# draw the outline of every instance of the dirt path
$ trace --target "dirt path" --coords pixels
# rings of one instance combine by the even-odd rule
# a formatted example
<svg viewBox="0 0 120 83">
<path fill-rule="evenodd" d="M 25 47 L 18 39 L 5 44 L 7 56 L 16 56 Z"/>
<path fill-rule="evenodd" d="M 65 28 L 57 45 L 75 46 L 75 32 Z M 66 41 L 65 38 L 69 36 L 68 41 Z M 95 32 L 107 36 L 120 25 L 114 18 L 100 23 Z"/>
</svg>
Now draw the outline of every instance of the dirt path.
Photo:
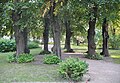
<svg viewBox="0 0 120 83">
<path fill-rule="evenodd" d="M 90 76 L 90 81 L 87 83 L 120 83 L 120 64 L 117 64 L 113 63 L 111 58 L 106 58 L 103 60 L 93 60 L 87 59 L 82 56 L 85 56 L 79 53 L 67 53 L 65 54 L 64 52 L 63 57 L 65 57 L 66 58 L 70 56 L 73 57 L 79 57 L 81 59 L 85 61 L 89 64 L 89 72 L 88 72 Z"/>
<path fill-rule="evenodd" d="M 62 59 L 64 59 L 70 57 L 77 57 L 81 59 L 82 60 L 86 61 L 89 65 L 89 70 L 88 74 L 90 75 L 90 81 L 87 83 L 120 83 L 120 64 L 114 64 L 110 58 L 107 58 L 103 60 L 91 60 L 84 58 L 83 54 L 77 53 L 63 53 L 62 55 Z M 42 55 L 38 55 L 36 58 L 36 62 L 35 60 L 34 64 L 43 64 L 42 61 L 43 56 Z M 84 81 L 83 83 L 85 83 Z"/>
<path fill-rule="evenodd" d="M 90 81 L 87 83 L 120 83 L 120 64 L 117 64 L 113 63 L 112 59 L 110 58 L 106 58 L 103 60 L 92 60 L 84 58 L 84 55 L 80 53 L 62 53 L 62 59 L 64 59 L 70 57 L 77 57 L 81 59 L 82 60 L 86 61 L 89 65 L 89 70 L 88 74 L 90 75 Z M 38 60 L 38 62 L 35 62 L 39 64 L 42 62 Z M 41 58 L 39 55 L 37 58 Z M 84 81 L 83 83 L 85 83 Z"/>
</svg>

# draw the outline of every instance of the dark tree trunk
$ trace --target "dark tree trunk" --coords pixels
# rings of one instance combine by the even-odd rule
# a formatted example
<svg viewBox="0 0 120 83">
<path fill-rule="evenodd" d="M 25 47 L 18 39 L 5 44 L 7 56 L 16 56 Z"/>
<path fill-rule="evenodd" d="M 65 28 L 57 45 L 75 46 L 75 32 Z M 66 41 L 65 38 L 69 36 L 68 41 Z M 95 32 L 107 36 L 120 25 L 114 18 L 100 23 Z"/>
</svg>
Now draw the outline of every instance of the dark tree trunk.
<svg viewBox="0 0 120 83">
<path fill-rule="evenodd" d="M 24 53 L 30 53 L 30 51 L 28 47 L 28 29 L 26 28 L 24 28 L 23 31 L 24 43 L 25 46 Z"/>
<path fill-rule="evenodd" d="M 79 41 L 80 40 L 76 39 L 76 45 L 79 46 Z"/>
<path fill-rule="evenodd" d="M 20 17 L 20 14 L 16 13 L 18 12 L 13 11 L 12 13 L 13 27 L 15 39 L 16 45 L 16 56 L 17 56 L 23 53 L 29 53 L 30 52 L 27 46 L 27 32 L 28 34 L 27 28 L 26 28 L 22 30 L 21 29 L 17 24 L 16 26 L 16 22 L 18 22 Z"/>
<path fill-rule="evenodd" d="M 103 56 L 107 57 L 109 56 L 108 47 L 108 41 L 109 37 L 108 32 L 108 24 L 106 19 L 105 17 L 102 25 L 102 33 L 103 41 L 103 45 L 101 55 L 105 55 Z"/>
<path fill-rule="evenodd" d="M 95 51 L 96 47 L 94 39 L 95 33 L 95 27 L 97 14 L 97 7 L 95 7 L 97 6 L 93 7 L 93 13 L 94 17 L 90 17 L 89 23 L 88 36 L 88 54 L 91 55 L 95 55 L 97 53 Z"/>
<path fill-rule="evenodd" d="M 71 42 L 70 40 L 72 35 L 72 33 L 70 25 L 70 21 L 69 21 L 65 19 L 65 23 L 66 31 L 66 36 L 65 45 L 65 49 L 67 49 L 67 52 L 73 52 L 73 49 L 72 51 L 71 47 L 70 41 Z"/>
<path fill-rule="evenodd" d="M 88 54 L 91 55 L 95 55 L 95 51 L 96 47 L 94 39 L 95 33 L 95 23 L 97 22 L 90 20 L 89 23 L 88 36 Z"/>
<path fill-rule="evenodd" d="M 48 39 L 49 35 L 49 27 L 50 23 L 49 22 L 49 18 L 47 14 L 44 18 L 44 24 L 45 22 L 44 27 L 43 37 L 44 45 L 44 51 L 47 52 L 48 52 L 48 45 L 49 37 Z"/>
<path fill-rule="evenodd" d="M 54 19 L 53 24 L 53 34 L 54 38 L 53 36 L 54 41 L 54 45 L 53 52 L 54 53 L 60 57 L 61 57 L 61 48 L 60 44 L 61 46 L 60 41 L 60 26 L 57 19 L 58 18 Z"/>
<path fill-rule="evenodd" d="M 53 49 L 52 49 L 54 54 L 55 54 L 61 58 L 61 47 L 60 44 L 61 46 L 60 41 L 60 33 L 61 31 L 59 23 L 58 19 L 59 21 L 58 16 L 55 15 L 54 12 L 56 5 L 55 0 L 51 0 L 51 2 L 53 6 L 51 6 L 50 11 L 51 22 L 53 30 L 53 36 L 54 44 Z"/>
</svg>

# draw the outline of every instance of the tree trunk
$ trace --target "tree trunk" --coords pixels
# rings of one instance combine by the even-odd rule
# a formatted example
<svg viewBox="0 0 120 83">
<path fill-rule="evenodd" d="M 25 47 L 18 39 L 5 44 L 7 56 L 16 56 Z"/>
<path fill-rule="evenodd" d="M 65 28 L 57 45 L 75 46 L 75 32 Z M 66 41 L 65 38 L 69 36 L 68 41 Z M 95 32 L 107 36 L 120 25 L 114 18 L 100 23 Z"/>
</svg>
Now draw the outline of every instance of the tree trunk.
<svg viewBox="0 0 120 83">
<path fill-rule="evenodd" d="M 88 54 L 91 55 L 95 55 L 95 51 L 96 47 L 94 39 L 95 33 L 95 21 L 91 21 L 90 19 L 89 23 L 88 36 Z"/>
<path fill-rule="evenodd" d="M 79 46 L 79 41 L 80 40 L 76 39 L 76 45 Z"/>
<path fill-rule="evenodd" d="M 23 31 L 24 43 L 23 43 L 25 46 L 24 53 L 30 53 L 30 51 L 28 47 L 28 29 L 26 28 L 24 28 Z"/>
<path fill-rule="evenodd" d="M 54 53 L 60 57 L 61 57 L 61 48 L 60 44 L 61 46 L 60 41 L 60 27 L 57 19 L 58 18 L 54 19 L 53 24 L 53 34 L 54 38 L 53 36 L 54 41 L 54 45 L 53 52 Z"/>
<path fill-rule="evenodd" d="M 67 49 L 67 52 L 73 52 L 73 50 L 71 48 L 70 42 L 72 41 L 70 41 L 72 34 L 70 25 L 70 21 L 69 21 L 65 19 L 65 23 L 66 31 L 66 36 L 65 45 L 65 49 Z"/>
<path fill-rule="evenodd" d="M 47 52 L 48 52 L 48 45 L 49 37 L 48 39 L 49 35 L 49 26 L 50 22 L 49 24 L 49 18 L 47 14 L 44 18 L 44 24 L 45 22 L 44 27 L 43 37 L 44 45 L 44 51 Z"/>
<path fill-rule="evenodd" d="M 26 28 L 22 30 L 21 29 L 17 24 L 16 26 L 16 22 L 20 21 L 19 20 L 20 14 L 16 13 L 18 12 L 13 11 L 12 13 L 13 27 L 15 39 L 16 45 L 16 56 L 17 56 L 23 53 L 29 53 L 30 52 L 27 45 L 27 32 L 28 34 L 27 28 Z"/>
<path fill-rule="evenodd" d="M 52 5 L 50 9 L 51 25 L 52 23 L 53 33 L 53 41 L 54 39 L 53 53 L 55 54 L 61 58 L 61 47 L 60 44 L 61 46 L 60 41 L 60 33 L 61 31 L 58 19 L 58 16 L 54 14 L 55 10 L 54 12 L 56 5 L 55 0 L 51 0 Z"/>
<path fill-rule="evenodd" d="M 95 33 L 95 27 L 97 14 L 97 7 L 95 7 L 97 6 L 93 7 L 93 13 L 94 17 L 90 17 L 89 23 L 88 36 L 88 55 L 95 55 L 97 53 L 95 51 L 96 47 L 94 39 Z"/>
<path fill-rule="evenodd" d="M 20 54 L 24 53 L 24 51 L 25 47 L 23 43 L 24 43 L 24 39 L 22 34 L 21 31 L 20 32 L 18 28 L 13 29 L 15 30 L 15 35 L 16 47 L 16 55 L 18 56 Z"/>
<path fill-rule="evenodd" d="M 106 57 L 110 56 L 109 55 L 108 48 L 108 41 L 109 37 L 108 32 L 108 24 L 106 19 L 105 17 L 102 25 L 102 33 L 103 41 L 103 45 L 101 54 L 105 56 Z"/>
</svg>

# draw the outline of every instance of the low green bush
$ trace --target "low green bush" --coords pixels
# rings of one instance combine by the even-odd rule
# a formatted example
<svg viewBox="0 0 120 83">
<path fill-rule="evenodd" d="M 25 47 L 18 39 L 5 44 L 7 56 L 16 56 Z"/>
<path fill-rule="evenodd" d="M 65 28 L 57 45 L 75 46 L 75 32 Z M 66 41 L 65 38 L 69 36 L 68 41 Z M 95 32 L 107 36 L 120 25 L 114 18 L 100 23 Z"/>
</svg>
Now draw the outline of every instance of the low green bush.
<svg viewBox="0 0 120 83">
<path fill-rule="evenodd" d="M 0 52 L 6 52 L 15 51 L 16 49 L 16 45 L 14 40 L 2 39 L 0 39 Z"/>
<path fill-rule="evenodd" d="M 44 63 L 47 64 L 56 64 L 60 62 L 61 61 L 58 56 L 54 55 L 46 55 L 43 60 Z"/>
<path fill-rule="evenodd" d="M 31 41 L 32 42 L 28 42 L 28 48 L 31 49 L 35 48 L 39 48 L 39 44 L 35 42 Z"/>
<path fill-rule="evenodd" d="M 96 60 L 102 60 L 103 58 L 103 56 L 97 53 L 95 54 L 97 55 L 88 55 L 90 54 L 85 55 L 85 58 Z"/>
<path fill-rule="evenodd" d="M 16 51 L 16 45 L 15 40 L 4 39 L 0 39 L 0 52 L 5 52 Z M 28 43 L 28 48 L 31 49 L 35 48 L 39 48 L 39 43 L 33 42 L 35 41 L 31 41 L 29 42 Z"/>
<path fill-rule="evenodd" d="M 25 63 L 30 62 L 34 60 L 34 56 L 32 54 L 28 54 L 22 53 L 24 54 L 21 54 L 17 57 L 14 56 L 16 55 L 12 55 L 8 56 L 8 62 L 12 62 Z"/>
<path fill-rule="evenodd" d="M 44 50 L 39 53 L 42 55 L 47 54 L 51 54 L 51 52 L 49 51 L 44 51 Z"/>
<path fill-rule="evenodd" d="M 84 61 L 79 60 L 81 59 L 75 58 L 67 58 L 66 60 L 61 62 L 60 64 L 59 62 L 59 69 L 58 70 L 60 74 L 63 78 L 70 79 L 74 81 L 80 81 L 85 73 L 88 71 L 88 64 Z"/>
<path fill-rule="evenodd" d="M 111 36 L 113 35 L 111 35 L 109 39 L 109 43 L 113 50 L 114 49 L 119 49 L 120 47 L 120 35 Z"/>
<path fill-rule="evenodd" d="M 34 60 L 34 56 L 31 54 L 20 54 L 18 58 L 17 57 L 17 62 L 21 63 L 25 63 L 30 62 Z"/>
<path fill-rule="evenodd" d="M 16 57 L 13 55 L 9 55 L 7 58 L 7 60 L 10 64 L 12 62 L 16 62 Z"/>
</svg>

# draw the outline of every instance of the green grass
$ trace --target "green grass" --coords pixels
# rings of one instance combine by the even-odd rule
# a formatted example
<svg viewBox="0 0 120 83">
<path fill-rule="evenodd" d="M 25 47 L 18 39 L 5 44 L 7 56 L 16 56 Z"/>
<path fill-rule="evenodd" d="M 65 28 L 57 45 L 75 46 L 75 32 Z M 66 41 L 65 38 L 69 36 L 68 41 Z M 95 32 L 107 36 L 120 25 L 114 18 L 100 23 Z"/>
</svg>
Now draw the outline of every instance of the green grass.
<svg viewBox="0 0 120 83">
<path fill-rule="evenodd" d="M 71 49 L 72 47 L 73 51 L 83 53 L 87 51 L 87 46 L 85 45 L 78 45 L 80 46 L 75 45 L 71 45 Z M 63 46 L 65 45 L 61 45 L 62 49 L 65 47 Z M 66 49 L 64 49 L 64 50 L 65 50 Z"/>
<path fill-rule="evenodd" d="M 8 63 L 6 59 L 7 57 L 7 55 L 11 55 L 15 53 L 13 52 L 10 52 L 6 53 L 0 53 L 0 83 L 5 83 L 20 82 L 48 82 L 61 81 L 61 78 L 62 80 L 63 81 L 64 81 L 61 77 L 60 79 L 57 72 L 58 65 L 57 67 L 57 65 L 53 65 L 39 64 L 35 64 L 34 62 L 30 63 L 24 63 L 20 64 L 14 63 Z M 31 54 L 35 55 L 40 53 L 41 49 L 39 48 L 35 49 L 31 49 Z"/>
<path fill-rule="evenodd" d="M 113 57 L 114 62 L 118 64 L 120 64 L 120 50 L 111 50 L 109 51 L 110 53 L 112 59 Z"/>
<path fill-rule="evenodd" d="M 57 71 L 58 65 L 54 65 L 38 64 L 33 63 L 35 62 L 29 63 L 24 63 L 20 64 L 14 63 L 8 63 L 6 59 L 8 55 L 11 55 L 15 53 L 13 52 L 10 52 L 6 53 L 0 53 L 0 83 L 5 83 L 20 82 L 64 82 L 68 80 L 65 80 L 59 77 L 59 75 Z M 120 50 L 109 50 L 110 53 L 112 58 L 114 58 L 114 62 L 116 63 L 120 63 Z M 84 46 L 73 46 L 73 49 L 77 49 L 74 51 L 81 52 L 86 52 L 87 50 L 88 49 Z M 31 49 L 31 54 L 36 55 L 40 53 L 41 49 L 39 48 L 35 49 Z M 101 51 L 99 50 L 98 50 L 99 52 Z"/>
<path fill-rule="evenodd" d="M 109 53 L 111 58 L 113 58 L 113 61 L 116 63 L 120 64 L 120 50 L 115 50 L 109 49 Z M 75 52 L 84 53 L 87 51 L 87 45 L 81 45 L 79 46 L 75 45 L 71 45 L 71 47 Z M 96 49 L 96 52 L 99 53 L 101 52 L 101 49 Z M 65 45 L 62 45 L 62 49 L 64 46 Z"/>
</svg>

